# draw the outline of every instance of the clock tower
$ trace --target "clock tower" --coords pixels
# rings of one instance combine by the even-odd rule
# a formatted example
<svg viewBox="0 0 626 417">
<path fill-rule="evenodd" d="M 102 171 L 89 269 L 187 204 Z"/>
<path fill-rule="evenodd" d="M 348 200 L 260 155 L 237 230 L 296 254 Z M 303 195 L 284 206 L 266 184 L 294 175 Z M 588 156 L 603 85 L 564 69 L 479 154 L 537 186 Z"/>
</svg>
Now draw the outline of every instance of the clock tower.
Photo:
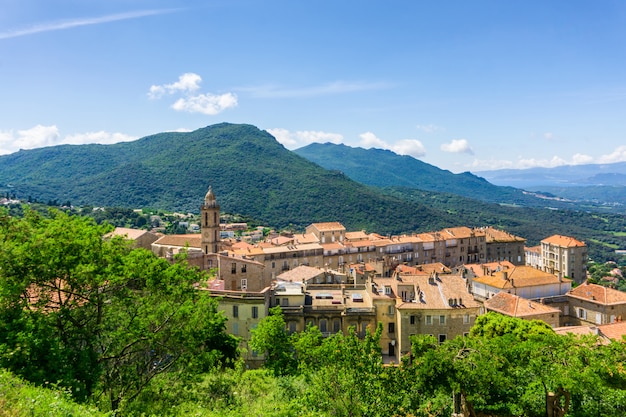
<svg viewBox="0 0 626 417">
<path fill-rule="evenodd" d="M 220 241 L 220 207 L 215 198 L 211 187 L 210 185 L 208 191 L 205 197 L 204 202 L 200 208 L 201 214 L 202 250 L 204 254 L 214 253 L 218 253 L 218 245 Z"/>
</svg>

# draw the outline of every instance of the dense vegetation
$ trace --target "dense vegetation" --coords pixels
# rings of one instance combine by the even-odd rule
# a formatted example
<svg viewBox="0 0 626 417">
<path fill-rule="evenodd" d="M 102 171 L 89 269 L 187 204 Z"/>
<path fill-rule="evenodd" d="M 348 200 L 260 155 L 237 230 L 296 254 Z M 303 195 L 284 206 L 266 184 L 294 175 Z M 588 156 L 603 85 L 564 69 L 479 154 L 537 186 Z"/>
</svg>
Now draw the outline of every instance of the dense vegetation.
<svg viewBox="0 0 626 417">
<path fill-rule="evenodd" d="M 105 410 L 114 410 L 132 402 L 162 373 L 190 378 L 214 368 L 232 365 L 237 356 L 237 339 L 225 332 L 225 317 L 217 309 L 217 302 L 204 291 L 197 289 L 198 284 L 206 281 L 206 276 L 189 268 L 182 262 L 171 264 L 144 250 L 131 250 L 127 242 L 119 238 L 102 239 L 108 227 L 98 226 L 89 218 L 69 215 L 55 211 L 46 217 L 28 210 L 23 218 L 12 217 L 0 210 L 0 352 L 0 366 L 39 385 L 53 384 L 66 390 L 78 401 L 91 401 Z"/>
</svg>

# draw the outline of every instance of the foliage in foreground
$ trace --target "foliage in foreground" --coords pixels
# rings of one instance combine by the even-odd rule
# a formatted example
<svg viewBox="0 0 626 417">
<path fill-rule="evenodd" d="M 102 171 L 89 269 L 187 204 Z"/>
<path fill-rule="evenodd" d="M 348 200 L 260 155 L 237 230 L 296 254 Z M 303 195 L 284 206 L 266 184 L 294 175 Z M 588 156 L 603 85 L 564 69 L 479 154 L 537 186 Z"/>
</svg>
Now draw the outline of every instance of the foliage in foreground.
<svg viewBox="0 0 626 417">
<path fill-rule="evenodd" d="M 0 415 L 4 416 L 19 417 L 69 416 L 78 417 L 102 417 L 110 415 L 101 412 L 96 409 L 77 404 L 73 401 L 68 393 L 57 389 L 37 387 L 13 375 L 8 371 L 0 369 Z"/>
</svg>

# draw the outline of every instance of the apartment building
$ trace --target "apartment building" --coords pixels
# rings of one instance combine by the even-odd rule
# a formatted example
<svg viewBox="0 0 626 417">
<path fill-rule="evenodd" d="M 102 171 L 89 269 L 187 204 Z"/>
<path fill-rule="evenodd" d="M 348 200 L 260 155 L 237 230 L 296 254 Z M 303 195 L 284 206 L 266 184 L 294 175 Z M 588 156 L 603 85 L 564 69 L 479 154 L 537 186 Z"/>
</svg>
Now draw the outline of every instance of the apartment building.
<svg viewBox="0 0 626 417">
<path fill-rule="evenodd" d="M 585 243 L 571 237 L 559 235 L 553 235 L 541 241 L 542 270 L 553 274 L 571 278 L 578 283 L 582 283 L 586 278 L 586 266 L 588 259 L 588 250 Z"/>
</svg>

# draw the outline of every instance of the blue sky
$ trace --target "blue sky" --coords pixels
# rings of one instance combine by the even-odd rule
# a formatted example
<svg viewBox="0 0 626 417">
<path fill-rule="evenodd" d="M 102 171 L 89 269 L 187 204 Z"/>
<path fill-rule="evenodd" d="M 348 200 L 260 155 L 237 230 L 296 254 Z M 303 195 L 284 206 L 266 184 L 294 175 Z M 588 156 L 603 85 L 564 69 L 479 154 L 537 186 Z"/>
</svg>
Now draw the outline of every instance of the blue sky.
<svg viewBox="0 0 626 417">
<path fill-rule="evenodd" d="M 481 1 L 201 0 L 178 1 L 118 0 L 1 0 L 0 31 L 0 154 L 64 143 L 115 143 L 166 131 L 187 131 L 221 122 L 248 123 L 270 132 L 290 150 L 315 142 L 335 142 L 353 146 L 385 148 L 455 172 L 586 163 L 604 163 L 626 161 L 626 1 Z"/>
</svg>

